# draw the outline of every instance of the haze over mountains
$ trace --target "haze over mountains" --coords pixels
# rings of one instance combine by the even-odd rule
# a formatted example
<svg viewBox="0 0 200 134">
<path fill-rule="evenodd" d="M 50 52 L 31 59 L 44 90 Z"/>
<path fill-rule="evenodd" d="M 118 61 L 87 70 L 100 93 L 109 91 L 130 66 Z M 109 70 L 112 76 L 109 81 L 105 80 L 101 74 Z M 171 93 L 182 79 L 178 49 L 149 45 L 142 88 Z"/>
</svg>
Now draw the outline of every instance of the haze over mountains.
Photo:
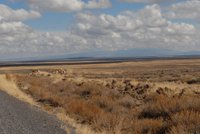
<svg viewBox="0 0 200 134">
<path fill-rule="evenodd" d="M 41 56 L 17 57 L 16 58 L 10 57 L 12 58 L 4 57 L 0 57 L 0 60 L 3 61 L 25 61 L 44 60 L 61 60 L 65 59 L 78 60 L 84 59 L 101 58 L 141 58 L 147 58 L 147 57 L 151 58 L 155 57 L 159 58 L 166 57 L 198 57 L 200 56 L 200 52 L 198 51 L 182 52 L 172 51 L 165 49 L 131 49 L 129 50 L 110 51 L 102 51 L 86 52 L 71 54 L 52 55 L 45 56 Z"/>
</svg>

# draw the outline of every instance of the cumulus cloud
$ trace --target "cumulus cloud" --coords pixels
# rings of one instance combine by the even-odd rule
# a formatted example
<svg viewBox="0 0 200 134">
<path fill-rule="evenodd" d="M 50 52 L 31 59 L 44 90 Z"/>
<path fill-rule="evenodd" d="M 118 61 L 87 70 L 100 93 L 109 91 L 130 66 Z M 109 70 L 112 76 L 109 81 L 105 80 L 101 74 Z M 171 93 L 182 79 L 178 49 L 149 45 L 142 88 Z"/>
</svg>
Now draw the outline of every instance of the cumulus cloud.
<svg viewBox="0 0 200 134">
<path fill-rule="evenodd" d="M 160 6 L 156 5 L 147 6 L 143 9 L 137 12 L 126 11 L 116 16 L 108 15 L 106 14 L 96 15 L 85 13 L 81 13 L 77 15 L 77 20 L 78 22 L 74 29 L 75 34 L 81 35 L 88 40 L 89 44 L 94 44 L 94 46 L 103 49 L 118 50 L 122 49 L 139 48 L 166 48 L 170 49 L 183 50 L 194 49 L 199 48 L 198 43 L 198 38 L 199 34 L 197 30 L 193 25 L 184 23 L 174 23 L 170 21 L 163 17 Z M 190 43 L 193 42 L 193 45 Z"/>
<path fill-rule="evenodd" d="M 7 21 L 0 21 L 0 55 L 1 57 L 6 55 L 9 56 L 20 56 L 24 55 L 30 57 L 38 55 L 46 55 L 62 53 L 68 53 L 72 51 L 74 52 L 78 52 L 82 50 L 86 50 L 85 39 L 80 36 L 74 35 L 69 32 L 63 32 L 65 33 L 60 32 L 56 33 L 57 32 L 41 32 L 33 30 L 33 29 L 22 22 L 18 21 L 9 22 Z"/>
<path fill-rule="evenodd" d="M 33 29 L 26 25 L 21 22 L 1 22 L 0 25 L 0 55 L 2 56 L 6 55 L 11 56 L 13 55 L 18 56 L 26 55 L 24 56 L 30 57 L 38 55 L 47 55 L 63 53 L 77 52 L 81 51 L 85 45 L 84 42 L 86 41 L 82 37 L 71 34 L 67 32 L 63 33 L 45 32 L 34 31 Z M 85 46 L 84 50 L 88 49 Z"/>
<path fill-rule="evenodd" d="M 94 0 L 90 0 L 90 2 L 89 0 L 87 4 L 85 4 L 85 7 L 90 9 L 94 9 L 97 8 L 95 9 L 100 8 L 106 8 L 111 7 L 111 2 L 108 0 L 98 0 L 100 1 Z"/>
<path fill-rule="evenodd" d="M 151 4 L 154 3 L 152 4 L 156 3 L 160 3 L 165 2 L 177 1 L 175 0 L 119 0 L 122 2 L 136 3 L 140 3 Z"/>
<path fill-rule="evenodd" d="M 111 7 L 111 2 L 108 0 L 90 0 L 87 2 L 82 1 L 84 0 L 26 0 L 27 3 L 32 9 L 40 11 L 49 11 L 64 12 L 79 11 L 83 9 L 89 9 L 106 8 Z"/>
<path fill-rule="evenodd" d="M 180 2 L 176 4 L 174 4 L 169 7 L 168 6 L 168 10 L 171 10 L 169 11 L 171 12 L 167 13 L 167 17 L 171 19 L 188 19 L 199 20 L 200 22 L 200 1 L 198 0 L 188 0 L 190 1 L 186 1 Z"/>
<path fill-rule="evenodd" d="M 39 18 L 41 16 L 40 13 L 32 10 L 31 11 L 27 11 L 23 9 L 14 10 L 5 5 L 1 4 L 0 5 L 0 20 L 4 19 L 6 21 L 22 21 L 32 19 Z"/>
<path fill-rule="evenodd" d="M 143 9 L 136 11 L 125 11 L 115 16 L 107 14 L 100 14 L 96 15 L 89 12 L 79 13 L 75 16 L 76 22 L 70 30 L 65 32 L 42 32 L 36 31 L 22 22 L 25 19 L 18 17 L 18 14 L 13 14 L 12 18 L 18 18 L 16 19 L 10 19 L 4 15 L 0 14 L 0 18 L 5 18 L 0 20 L 0 56 L 7 55 L 25 55 L 31 57 L 37 55 L 45 55 L 77 53 L 80 52 L 96 50 L 120 50 L 140 48 L 161 48 L 174 50 L 181 51 L 200 50 L 199 39 L 200 34 L 200 30 L 192 24 L 182 23 L 175 23 L 169 20 L 163 15 L 162 10 L 159 5 L 155 4 L 154 5 L 148 6 Z M 11 12 L 18 11 L 16 10 L 11 10 Z M 24 12 L 31 13 L 26 11 Z"/>
</svg>

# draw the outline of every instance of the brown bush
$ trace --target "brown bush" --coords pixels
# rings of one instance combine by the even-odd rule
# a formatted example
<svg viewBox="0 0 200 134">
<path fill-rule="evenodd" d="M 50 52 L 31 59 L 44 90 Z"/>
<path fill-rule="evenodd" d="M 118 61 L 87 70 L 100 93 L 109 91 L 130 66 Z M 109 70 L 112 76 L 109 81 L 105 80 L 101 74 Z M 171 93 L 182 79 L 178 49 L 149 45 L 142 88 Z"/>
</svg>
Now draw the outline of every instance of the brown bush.
<svg viewBox="0 0 200 134">
<path fill-rule="evenodd" d="M 78 117 L 76 118 L 81 117 L 81 122 L 87 123 L 86 122 L 90 124 L 94 121 L 98 119 L 98 115 L 99 117 L 103 112 L 100 108 L 96 106 L 80 100 L 71 100 L 66 106 L 65 104 L 65 108 L 67 112 L 68 113 L 72 115 Z"/>
<path fill-rule="evenodd" d="M 140 120 L 135 120 L 133 121 L 131 129 L 132 129 L 131 131 L 135 134 L 160 134 L 165 133 L 165 126 L 163 122 L 163 120 L 159 119 L 155 120 L 151 119 L 142 119 Z"/>
<path fill-rule="evenodd" d="M 180 113 L 178 113 L 172 116 L 172 123 L 173 127 L 171 129 L 169 133 L 172 134 L 187 134 L 191 133 L 192 134 L 196 134 L 200 133 L 200 112 L 190 111 L 184 111 Z"/>
<path fill-rule="evenodd" d="M 145 92 L 141 95 L 145 94 L 145 98 L 139 99 L 135 97 L 128 93 L 120 92 L 120 89 L 116 88 L 109 88 L 105 86 L 94 81 L 90 81 L 84 82 L 80 85 L 75 81 L 69 80 L 61 81 L 56 83 L 52 82 L 53 79 L 44 76 L 40 77 L 36 77 L 24 75 L 19 75 L 17 79 L 20 88 L 24 84 L 29 85 L 27 90 L 21 90 L 36 98 L 34 99 L 43 104 L 51 106 L 52 108 L 57 107 L 64 107 L 66 114 L 72 117 L 77 120 L 77 122 L 90 125 L 93 129 L 97 131 L 101 131 L 105 130 L 110 133 L 114 133 L 119 132 L 125 134 L 129 133 L 138 134 L 163 134 L 168 133 L 172 134 L 179 133 L 199 133 L 199 124 L 200 100 L 198 94 L 190 95 L 185 94 L 181 96 L 168 96 L 156 93 L 148 93 L 147 91 L 150 87 L 145 87 Z M 137 90 L 132 87 L 131 91 L 136 92 L 142 90 L 145 86 L 136 86 Z"/>
<path fill-rule="evenodd" d="M 196 79 L 189 80 L 188 79 L 187 84 L 199 84 L 200 82 L 200 78 L 198 78 Z"/>
<path fill-rule="evenodd" d="M 143 109 L 139 117 L 142 118 L 159 118 L 161 117 L 167 119 L 165 118 L 170 118 L 172 114 L 175 114 L 182 111 L 186 110 L 190 110 L 199 111 L 200 109 L 200 98 L 199 100 L 198 96 L 193 96 L 175 97 L 169 97 L 161 95 L 154 95 L 150 97 L 147 100 L 146 99 L 147 103 Z"/>
</svg>

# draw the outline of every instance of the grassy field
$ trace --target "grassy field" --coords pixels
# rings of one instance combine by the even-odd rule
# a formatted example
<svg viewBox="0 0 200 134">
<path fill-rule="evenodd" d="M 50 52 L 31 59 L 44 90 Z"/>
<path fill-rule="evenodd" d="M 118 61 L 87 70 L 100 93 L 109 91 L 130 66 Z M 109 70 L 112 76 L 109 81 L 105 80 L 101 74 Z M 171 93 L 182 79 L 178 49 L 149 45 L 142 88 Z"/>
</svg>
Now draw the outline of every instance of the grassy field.
<svg viewBox="0 0 200 134">
<path fill-rule="evenodd" d="M 90 128 L 96 133 L 121 134 L 189 134 L 187 133 L 196 134 L 200 133 L 200 59 L 191 59 L 189 60 L 168 60 L 146 61 L 99 64 L 79 65 L 45 66 L 35 67 L 22 67 L 0 68 L 0 74 L 6 74 L 6 80 L 12 80 L 21 91 L 32 98 L 37 103 L 43 106 L 48 111 L 59 112 L 60 108 L 64 114 L 75 120 L 77 124 L 81 124 Z"/>
</svg>

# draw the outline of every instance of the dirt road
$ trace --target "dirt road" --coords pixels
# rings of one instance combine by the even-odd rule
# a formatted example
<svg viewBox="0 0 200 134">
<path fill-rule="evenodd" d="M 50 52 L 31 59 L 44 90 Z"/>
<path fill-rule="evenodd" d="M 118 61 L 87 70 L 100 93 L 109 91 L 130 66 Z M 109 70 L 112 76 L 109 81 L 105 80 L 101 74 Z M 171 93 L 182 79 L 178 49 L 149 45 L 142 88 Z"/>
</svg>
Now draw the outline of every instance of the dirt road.
<svg viewBox="0 0 200 134">
<path fill-rule="evenodd" d="M 0 134 L 66 134 L 66 132 L 62 129 L 62 123 L 58 121 L 55 117 L 51 116 L 35 107 L 33 107 L 10 96 L 5 93 L 0 91 Z"/>
</svg>

